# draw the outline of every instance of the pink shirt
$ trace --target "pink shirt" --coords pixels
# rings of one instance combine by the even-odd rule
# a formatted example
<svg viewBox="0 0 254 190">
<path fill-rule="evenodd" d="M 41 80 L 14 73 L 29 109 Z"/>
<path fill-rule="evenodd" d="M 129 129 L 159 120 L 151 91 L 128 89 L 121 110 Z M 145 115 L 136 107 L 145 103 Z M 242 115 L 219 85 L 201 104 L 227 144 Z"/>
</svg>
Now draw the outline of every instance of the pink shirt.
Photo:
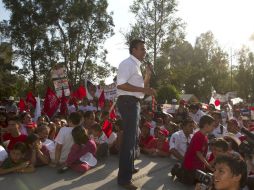
<svg viewBox="0 0 254 190">
<path fill-rule="evenodd" d="M 68 157 L 66 161 L 66 163 L 69 167 L 71 164 L 82 162 L 78 159 L 81 159 L 79 158 L 89 152 L 93 154 L 94 156 L 96 152 L 96 145 L 94 141 L 92 140 L 87 140 L 89 141 L 85 144 L 80 145 L 78 144 L 73 144 L 70 151 L 68 155 Z"/>
</svg>

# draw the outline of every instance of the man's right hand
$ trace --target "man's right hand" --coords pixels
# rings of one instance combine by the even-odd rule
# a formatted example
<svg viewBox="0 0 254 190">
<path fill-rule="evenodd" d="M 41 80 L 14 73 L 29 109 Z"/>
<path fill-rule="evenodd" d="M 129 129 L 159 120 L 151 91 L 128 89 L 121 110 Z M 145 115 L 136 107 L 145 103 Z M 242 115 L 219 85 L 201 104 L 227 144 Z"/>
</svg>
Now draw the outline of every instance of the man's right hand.
<svg viewBox="0 0 254 190">
<path fill-rule="evenodd" d="M 156 93 L 155 89 L 151 88 L 144 88 L 144 92 L 143 93 L 147 95 L 153 96 L 157 94 Z"/>
</svg>

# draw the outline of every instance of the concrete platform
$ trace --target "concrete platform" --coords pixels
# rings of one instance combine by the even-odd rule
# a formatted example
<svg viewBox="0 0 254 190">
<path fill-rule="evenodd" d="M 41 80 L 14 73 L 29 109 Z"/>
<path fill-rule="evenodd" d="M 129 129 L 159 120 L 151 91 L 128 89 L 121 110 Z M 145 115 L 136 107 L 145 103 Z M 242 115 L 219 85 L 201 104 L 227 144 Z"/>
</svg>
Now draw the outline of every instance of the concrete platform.
<svg viewBox="0 0 254 190">
<path fill-rule="evenodd" d="M 118 157 L 112 156 L 102 163 L 100 163 L 94 168 L 82 175 L 70 170 L 62 174 L 58 174 L 54 168 L 46 167 L 37 168 L 36 172 L 29 174 L 12 174 L 0 176 L 0 189 L 5 190 L 67 190 L 71 189 L 76 190 L 96 190 L 122 190 L 122 188 L 118 186 L 116 180 L 118 168 Z M 170 173 L 170 170 L 174 163 L 174 161 L 167 158 L 157 158 L 149 157 L 142 155 L 139 160 L 135 161 L 135 165 L 141 168 L 139 172 L 133 176 L 133 182 L 138 185 L 140 189 L 145 190 L 184 190 L 195 189 L 192 187 L 188 187 L 178 182 L 172 180 Z"/>
</svg>

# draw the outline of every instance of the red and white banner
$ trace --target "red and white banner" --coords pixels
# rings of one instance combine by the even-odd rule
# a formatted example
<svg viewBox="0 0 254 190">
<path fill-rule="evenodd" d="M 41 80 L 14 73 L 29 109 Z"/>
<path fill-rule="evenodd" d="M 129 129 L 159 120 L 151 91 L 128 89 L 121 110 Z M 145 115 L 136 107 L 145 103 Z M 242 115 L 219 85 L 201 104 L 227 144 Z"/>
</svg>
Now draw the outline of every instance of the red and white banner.
<svg viewBox="0 0 254 190">
<path fill-rule="evenodd" d="M 103 87 L 105 98 L 106 99 L 110 100 L 114 100 L 117 96 L 117 92 L 116 83 L 111 83 L 113 84 L 106 85 Z"/>
<path fill-rule="evenodd" d="M 68 80 L 66 79 L 61 79 L 53 81 L 56 93 L 58 97 L 61 97 L 62 95 L 62 89 L 64 89 L 64 92 L 65 96 L 70 96 L 70 92 Z"/>
<path fill-rule="evenodd" d="M 54 91 L 50 88 L 48 87 L 45 98 L 44 103 L 43 112 L 47 114 L 50 117 L 52 117 L 57 110 L 59 106 L 60 102 L 59 98 L 57 96 Z"/>
</svg>

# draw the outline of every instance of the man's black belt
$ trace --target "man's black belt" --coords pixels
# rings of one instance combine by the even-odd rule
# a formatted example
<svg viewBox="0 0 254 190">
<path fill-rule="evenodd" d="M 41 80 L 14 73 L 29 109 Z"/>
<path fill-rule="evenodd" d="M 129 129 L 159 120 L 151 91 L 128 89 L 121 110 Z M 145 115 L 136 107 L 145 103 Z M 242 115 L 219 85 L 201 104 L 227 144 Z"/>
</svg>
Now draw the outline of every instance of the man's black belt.
<svg viewBox="0 0 254 190">
<path fill-rule="evenodd" d="M 120 100 L 132 100 L 130 101 L 140 102 L 141 100 L 141 99 L 134 96 L 128 95 L 121 95 L 117 98 Z"/>
</svg>

